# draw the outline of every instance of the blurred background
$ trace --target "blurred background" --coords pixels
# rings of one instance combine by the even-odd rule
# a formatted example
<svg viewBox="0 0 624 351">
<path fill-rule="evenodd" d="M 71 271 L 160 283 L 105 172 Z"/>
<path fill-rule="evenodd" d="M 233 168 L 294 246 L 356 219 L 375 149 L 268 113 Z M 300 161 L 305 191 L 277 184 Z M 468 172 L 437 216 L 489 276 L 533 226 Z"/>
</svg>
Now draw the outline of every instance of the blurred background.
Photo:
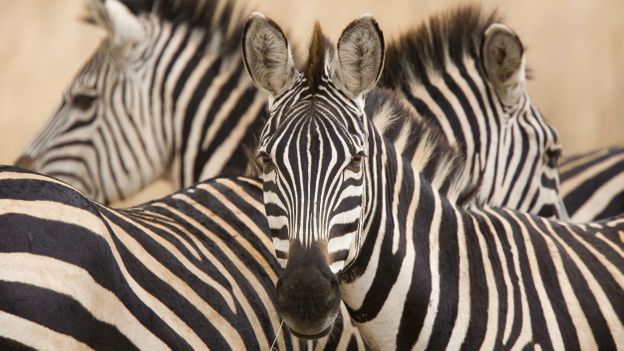
<svg viewBox="0 0 624 351">
<path fill-rule="evenodd" d="M 529 91 L 545 117 L 560 133 L 566 155 L 624 142 L 624 36 L 624 0 L 583 0 L 557 1 L 525 0 L 521 1 L 482 1 L 485 9 L 497 9 L 505 19 L 505 23 L 514 29 L 528 49 L 527 62 L 533 70 L 534 79 L 529 82 Z M 78 21 L 84 11 L 83 0 L 0 0 L 0 164 L 11 164 L 42 127 L 59 102 L 63 90 L 97 46 L 105 31 Z M 326 33 L 335 40 L 345 26 L 356 17 L 364 13 L 371 13 L 377 18 L 388 40 L 432 14 L 462 2 L 450 0 L 297 0 L 262 0 L 251 6 L 276 20 L 288 32 L 292 41 L 307 42 L 314 19 L 319 19 Z M 161 182 L 126 203 L 134 203 L 171 191 L 168 184 Z"/>
</svg>

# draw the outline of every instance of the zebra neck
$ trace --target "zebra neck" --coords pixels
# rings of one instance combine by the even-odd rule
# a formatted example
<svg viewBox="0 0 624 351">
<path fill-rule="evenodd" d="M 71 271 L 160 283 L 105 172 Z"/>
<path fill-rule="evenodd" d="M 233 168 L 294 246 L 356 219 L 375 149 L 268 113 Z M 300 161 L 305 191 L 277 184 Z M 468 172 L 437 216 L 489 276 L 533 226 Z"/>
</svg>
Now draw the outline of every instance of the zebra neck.
<svg viewBox="0 0 624 351">
<path fill-rule="evenodd" d="M 161 58 L 154 68 L 156 72 L 162 71 L 167 76 L 156 80 L 155 84 L 150 87 L 152 96 L 161 96 L 162 106 L 152 106 L 152 112 L 159 120 L 159 142 L 163 145 L 162 150 L 168 154 L 168 176 L 177 188 L 189 186 L 198 181 L 224 174 L 233 175 L 243 175 L 257 140 L 255 131 L 260 129 L 266 114 L 266 97 L 257 90 L 247 76 L 238 51 L 224 52 L 214 45 L 205 43 L 211 39 L 211 33 L 195 28 L 185 31 L 178 29 L 172 32 L 170 41 L 178 44 L 177 51 L 169 49 L 159 54 Z"/>
<path fill-rule="evenodd" d="M 430 275 L 429 266 L 431 247 L 439 248 L 440 232 L 446 235 L 444 243 L 445 253 L 451 257 L 459 255 L 457 241 L 464 233 L 463 220 L 464 214 L 454 204 L 432 187 L 427 180 L 394 150 L 393 145 L 376 134 L 371 140 L 370 147 L 367 198 L 361 244 L 358 256 L 348 269 L 341 276 L 341 289 L 343 297 L 351 315 L 369 340 L 374 339 L 378 330 L 398 330 L 401 321 L 396 317 L 407 313 L 419 314 L 427 311 L 427 301 L 419 301 L 404 307 L 405 299 L 419 292 L 410 285 L 414 280 L 425 285 L 429 285 Z M 419 329 L 410 329 L 411 333 L 417 334 Z M 414 311 L 402 312 L 408 307 Z"/>
<path fill-rule="evenodd" d="M 455 200 L 450 200 L 439 188 L 432 185 L 431 181 L 438 183 L 447 183 L 461 180 L 447 170 L 442 162 L 438 166 L 438 174 L 431 174 L 426 178 L 419 169 L 414 169 L 410 161 L 403 158 L 401 154 L 397 153 L 392 142 L 380 135 L 369 120 L 368 126 L 369 132 L 368 164 L 366 168 L 367 186 L 364 197 L 362 229 L 358 257 L 347 271 L 343 272 L 342 279 L 346 282 L 350 282 L 360 277 L 364 271 L 370 267 L 370 259 L 382 254 L 377 244 L 380 240 L 384 241 L 383 250 L 390 250 L 389 257 L 395 255 L 400 242 L 406 241 L 406 235 L 412 235 L 418 228 L 424 228 L 420 223 L 423 211 L 431 211 L 431 207 L 435 204 L 439 204 L 450 211 L 448 216 L 453 217 L 457 213 Z M 410 226 L 405 222 L 417 222 L 416 227 Z M 423 159 L 434 156 L 422 154 Z M 426 235 L 428 230 L 423 230 L 421 235 Z M 447 185 L 447 188 L 455 188 L 455 185 Z M 432 153 L 439 150 L 432 148 Z M 453 195 L 460 192 L 453 190 Z"/>
</svg>

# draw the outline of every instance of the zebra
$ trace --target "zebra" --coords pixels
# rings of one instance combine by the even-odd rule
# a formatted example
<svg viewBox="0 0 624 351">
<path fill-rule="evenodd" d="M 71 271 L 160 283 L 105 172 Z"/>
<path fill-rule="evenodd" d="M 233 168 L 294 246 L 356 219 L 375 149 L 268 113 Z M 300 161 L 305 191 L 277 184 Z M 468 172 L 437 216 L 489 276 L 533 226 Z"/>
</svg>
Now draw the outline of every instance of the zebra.
<svg viewBox="0 0 624 351">
<path fill-rule="evenodd" d="M 561 178 L 561 196 L 572 221 L 579 223 L 603 219 L 624 213 L 624 146 L 613 146 L 608 148 L 597 150 L 587 153 L 565 157 L 562 161 L 560 168 Z"/>
<path fill-rule="evenodd" d="M 447 167 L 437 166 L 440 171 L 431 183 L 380 134 L 364 111 L 366 96 L 375 87 L 384 63 L 384 38 L 373 16 L 365 15 L 351 22 L 339 37 L 336 47 L 324 37 L 317 22 L 310 43 L 307 65 L 301 74 L 295 69 L 285 34 L 275 22 L 256 12 L 248 21 L 243 32 L 243 60 L 254 83 L 270 95 L 269 117 L 259 139 L 258 157 L 262 162 L 263 201 L 276 252 L 284 269 L 275 286 L 279 311 L 285 323 L 295 334 L 318 338 L 330 331 L 342 300 L 372 349 L 543 349 L 622 349 L 624 342 L 624 217 L 583 225 L 575 225 L 504 208 L 459 206 L 453 202 L 461 191 L 462 171 L 444 172 Z M 494 24 L 484 32 L 486 44 L 490 35 L 501 39 L 500 45 L 511 45 L 515 40 L 507 28 Z M 445 195 L 436 188 L 435 183 L 451 183 Z M 423 158 L 436 156 L 423 147 Z"/>
<path fill-rule="evenodd" d="M 567 215 L 559 194 L 558 160 L 562 152 L 557 131 L 547 123 L 531 99 L 525 86 L 527 75 L 525 49 L 518 36 L 503 24 L 501 18 L 495 12 L 487 14 L 478 6 L 466 5 L 431 17 L 421 25 L 403 34 L 388 44 L 384 68 L 379 85 L 393 90 L 402 96 L 408 106 L 441 129 L 449 141 L 460 149 L 468 164 L 465 175 L 480 186 L 481 201 L 493 206 L 503 206 L 545 216 L 566 219 Z M 493 31 L 499 27 L 506 27 L 497 36 L 487 35 L 487 30 Z"/>
<path fill-rule="evenodd" d="M 68 87 L 57 109 L 48 123 L 26 149 L 15 165 L 50 175 L 67 182 L 92 199 L 104 203 L 126 198 L 162 176 L 170 179 L 176 189 L 189 186 L 200 180 L 222 174 L 243 175 L 246 171 L 248 155 L 255 142 L 255 131 L 259 129 L 266 115 L 265 96 L 257 91 L 244 73 L 239 52 L 240 34 L 247 6 L 240 1 L 220 0 L 171 0 L 151 1 L 91 0 L 86 21 L 106 28 L 108 35 Z"/>
<path fill-rule="evenodd" d="M 145 350 L 260 349 L 298 350 L 305 349 L 329 350 L 366 349 L 362 338 L 348 317 L 328 337 L 317 342 L 300 339 L 281 326 L 275 306 L 273 287 L 281 269 L 274 256 L 263 213 L 261 185 L 258 180 L 250 178 L 219 178 L 208 180 L 164 198 L 133 208 L 114 210 L 89 200 L 73 188 L 58 180 L 14 167 L 2 166 L 0 170 L 0 350 L 21 349 L 25 346 L 40 349 L 78 350 L 85 349 Z"/>
<path fill-rule="evenodd" d="M 155 7 L 128 1 L 108 0 L 104 2 L 94 0 L 90 22 L 105 24 L 109 36 L 68 88 L 63 102 L 41 135 L 29 146 L 17 165 L 57 177 L 71 184 L 91 198 L 104 203 L 129 196 L 164 174 L 172 180 L 176 188 L 184 187 L 218 174 L 230 175 L 261 174 L 244 172 L 248 150 L 256 150 L 258 133 L 266 118 L 265 94 L 258 91 L 242 72 L 243 66 L 237 51 L 240 42 L 235 40 L 243 25 L 239 15 L 245 8 L 225 0 L 185 1 L 161 0 Z M 409 144 L 409 133 L 400 133 L 404 129 L 410 130 L 410 118 L 423 118 L 413 112 L 399 114 L 392 121 L 374 119 L 380 131 L 402 148 Z M 135 40 L 123 36 L 125 28 L 144 28 L 130 32 L 149 33 L 139 49 L 130 47 L 122 52 L 143 52 L 143 59 L 137 63 L 118 59 L 115 42 Z M 542 157 L 553 162 L 553 157 L 543 155 L 544 150 L 534 146 L 535 140 L 512 136 L 519 154 L 533 155 L 536 159 Z M 535 193 L 535 203 L 544 204 L 560 201 L 551 197 L 552 191 L 537 192 L 533 188 L 522 191 Z M 523 168 L 522 177 L 548 173 L 537 164 L 535 169 Z M 495 140 L 499 135 L 473 135 L 478 139 Z M 213 79 L 209 82 L 198 80 L 207 75 Z M 479 198 L 486 199 L 493 196 L 484 192 Z M 469 177 L 477 190 L 479 182 Z M 507 206 L 522 205 L 508 200 Z M 469 47 L 461 43 L 454 43 L 458 48 Z M 497 144 L 489 142 L 488 147 L 499 148 Z M 493 156 L 497 148 L 484 153 Z M 494 171 L 487 171 L 484 176 L 491 177 Z M 531 206 L 535 211 L 547 206 Z M 471 116 L 478 112 L 472 110 L 465 113 Z M 454 121 L 440 114 L 441 119 Z M 133 99 L 123 97 L 128 95 L 138 97 Z M 512 193 L 518 188 L 506 188 Z M 546 175 L 541 179 L 554 179 Z M 492 162 L 483 165 L 496 166 Z M 452 95 L 454 90 L 446 89 Z"/>
</svg>

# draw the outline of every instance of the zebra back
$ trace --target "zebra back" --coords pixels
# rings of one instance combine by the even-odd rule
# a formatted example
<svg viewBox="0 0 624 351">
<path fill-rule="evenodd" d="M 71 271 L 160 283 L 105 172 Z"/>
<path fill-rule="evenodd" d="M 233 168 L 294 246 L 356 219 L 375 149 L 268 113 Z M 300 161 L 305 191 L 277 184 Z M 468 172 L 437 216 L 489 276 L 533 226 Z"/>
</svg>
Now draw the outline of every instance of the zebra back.
<svg viewBox="0 0 624 351">
<path fill-rule="evenodd" d="M 279 270 L 265 226 L 259 183 L 252 179 L 215 179 L 141 206 L 122 210 L 111 209 L 90 201 L 71 187 L 52 178 L 10 167 L 0 167 L 0 310 L 0 345 L 14 347 L 18 344 L 36 348 L 79 349 L 87 348 L 142 349 L 269 349 L 275 339 L 277 349 L 365 349 L 362 340 L 345 312 L 345 320 L 326 338 L 315 343 L 297 338 L 284 329 L 277 335 L 281 325 L 275 306 L 273 289 Z"/>
</svg>

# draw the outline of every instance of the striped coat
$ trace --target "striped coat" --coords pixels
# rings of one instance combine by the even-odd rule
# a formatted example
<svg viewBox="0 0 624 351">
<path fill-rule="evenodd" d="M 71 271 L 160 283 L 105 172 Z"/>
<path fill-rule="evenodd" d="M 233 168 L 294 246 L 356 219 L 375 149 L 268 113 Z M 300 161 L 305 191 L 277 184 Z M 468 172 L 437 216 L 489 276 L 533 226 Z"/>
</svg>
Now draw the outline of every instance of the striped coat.
<svg viewBox="0 0 624 351">
<path fill-rule="evenodd" d="M 560 167 L 561 177 L 561 193 L 564 203 L 572 221 L 577 222 L 583 222 L 603 219 L 624 213 L 624 147 L 616 146 L 598 150 L 587 153 L 565 157 Z"/>
<path fill-rule="evenodd" d="M 305 71 L 299 74 L 291 60 L 267 60 L 288 57 L 288 43 L 279 26 L 259 13 L 249 19 L 244 36 L 244 61 L 255 84 L 271 93 L 269 119 L 261 134 L 259 156 L 263 165 L 263 190 L 266 216 L 283 270 L 277 282 L 278 306 L 286 324 L 295 333 L 316 337 L 329 331 L 343 300 L 358 328 L 372 349 L 551 349 L 624 349 L 624 217 L 579 226 L 509 209 L 486 206 L 465 208 L 456 203 L 464 179 L 461 167 L 448 172 L 455 165 L 435 154 L 438 138 L 425 138 L 420 157 L 439 160 L 432 177 L 424 177 L 428 167 L 418 168 L 382 135 L 364 107 L 369 94 L 375 94 L 374 87 L 383 63 L 384 37 L 372 16 L 358 17 L 345 28 L 335 47 L 322 33 L 318 24 L 314 29 Z M 494 26 L 493 33 L 506 35 L 506 28 Z M 439 184 L 450 184 L 442 193 Z"/>
<path fill-rule="evenodd" d="M 205 182 L 162 199 L 134 208 L 115 210 L 94 203 L 67 185 L 52 178 L 10 167 L 1 167 L 0 172 L 0 349 L 14 349 L 21 345 L 42 349 L 139 349 L 150 350 L 173 349 L 234 349 L 269 350 L 281 324 L 274 303 L 273 289 L 279 270 L 264 223 L 259 183 L 252 179 L 217 179 Z M 294 337 L 284 327 L 274 346 L 281 350 L 316 349 L 363 349 L 365 345 L 348 317 L 330 336 L 314 344 Z"/>
</svg>

